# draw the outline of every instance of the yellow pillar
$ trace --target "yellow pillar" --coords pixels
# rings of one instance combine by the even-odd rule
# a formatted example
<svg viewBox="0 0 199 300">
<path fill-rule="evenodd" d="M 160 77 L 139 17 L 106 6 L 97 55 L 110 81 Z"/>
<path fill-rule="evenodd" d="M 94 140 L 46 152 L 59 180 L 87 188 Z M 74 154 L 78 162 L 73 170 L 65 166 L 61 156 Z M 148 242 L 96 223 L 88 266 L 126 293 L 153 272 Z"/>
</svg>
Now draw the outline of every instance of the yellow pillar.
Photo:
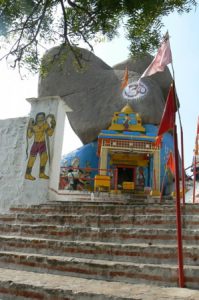
<svg viewBox="0 0 199 300">
<path fill-rule="evenodd" d="M 153 186 L 152 195 L 155 196 L 159 196 L 161 192 L 160 185 L 160 151 L 158 150 L 157 149 L 154 153 L 153 170 Z"/>
<path fill-rule="evenodd" d="M 100 159 L 100 169 L 99 174 L 102 175 L 107 175 L 107 163 L 108 153 L 108 149 L 102 146 L 101 148 Z"/>
</svg>

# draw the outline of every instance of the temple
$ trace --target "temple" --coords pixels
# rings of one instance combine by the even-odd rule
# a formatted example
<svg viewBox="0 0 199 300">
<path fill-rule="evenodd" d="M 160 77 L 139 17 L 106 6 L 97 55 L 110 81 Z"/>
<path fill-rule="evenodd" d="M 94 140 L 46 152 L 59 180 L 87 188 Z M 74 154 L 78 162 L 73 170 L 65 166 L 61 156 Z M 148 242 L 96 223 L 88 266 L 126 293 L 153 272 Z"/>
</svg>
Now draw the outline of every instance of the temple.
<svg viewBox="0 0 199 300">
<path fill-rule="evenodd" d="M 139 114 L 133 111 L 133 108 L 127 103 L 120 112 L 115 112 L 112 118 L 110 126 L 99 133 L 97 141 L 86 145 L 64 156 L 61 163 L 62 173 L 60 181 L 60 189 L 75 189 L 79 190 L 86 189 L 90 191 L 127 192 L 144 193 L 156 195 L 165 194 L 170 194 L 173 190 L 173 178 L 172 174 L 168 173 L 166 167 L 166 162 L 170 153 L 173 151 L 173 139 L 170 133 L 165 134 L 162 143 L 162 147 L 155 147 L 155 138 L 157 134 L 157 126 L 149 124 L 142 124 L 142 120 Z M 71 185 L 70 178 L 72 179 Z"/>
</svg>

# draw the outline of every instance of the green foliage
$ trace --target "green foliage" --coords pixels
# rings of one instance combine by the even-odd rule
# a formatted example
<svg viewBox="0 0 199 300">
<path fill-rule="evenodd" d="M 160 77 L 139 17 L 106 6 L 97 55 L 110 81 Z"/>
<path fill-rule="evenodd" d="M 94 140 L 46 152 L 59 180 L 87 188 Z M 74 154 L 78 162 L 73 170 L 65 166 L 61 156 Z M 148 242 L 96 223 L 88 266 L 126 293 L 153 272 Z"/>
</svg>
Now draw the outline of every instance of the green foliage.
<svg viewBox="0 0 199 300">
<path fill-rule="evenodd" d="M 68 46 L 74 55 L 75 63 L 81 68 L 83 64 L 76 47 L 81 40 L 88 44 L 91 50 L 93 50 L 92 43 L 96 38 L 101 41 L 105 37 L 111 40 L 117 35 L 117 31 L 120 26 L 124 26 L 126 30 L 127 36 L 131 43 L 130 52 L 134 55 L 143 53 L 147 51 L 152 52 L 159 44 L 161 38 L 162 18 L 168 15 L 174 11 L 181 13 L 188 12 L 196 6 L 196 1 L 192 0 L 91 0 L 0 0 L 0 35 L 2 44 L 6 45 L 8 52 L 1 54 L 2 58 L 11 58 L 13 62 L 13 67 L 25 68 L 32 72 L 36 72 L 41 63 L 42 49 L 60 44 Z M 61 55 L 60 61 L 62 64 L 64 59 Z M 46 72 L 41 66 L 41 72 Z"/>
</svg>

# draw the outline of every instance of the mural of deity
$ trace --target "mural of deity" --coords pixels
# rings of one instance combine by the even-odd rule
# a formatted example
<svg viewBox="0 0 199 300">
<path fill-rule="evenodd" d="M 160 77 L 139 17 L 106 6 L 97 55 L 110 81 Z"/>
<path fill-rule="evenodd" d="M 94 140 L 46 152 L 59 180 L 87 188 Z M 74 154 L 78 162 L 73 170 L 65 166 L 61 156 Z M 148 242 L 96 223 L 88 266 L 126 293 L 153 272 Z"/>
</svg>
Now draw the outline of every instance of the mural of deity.
<svg viewBox="0 0 199 300">
<path fill-rule="evenodd" d="M 28 125 L 27 132 L 27 139 L 32 139 L 30 138 L 34 137 L 34 141 L 30 150 L 30 152 L 26 170 L 25 179 L 31 180 L 35 180 L 36 178 L 35 177 L 31 175 L 32 169 L 38 154 L 40 157 L 40 163 L 39 178 L 44 179 L 49 179 L 49 176 L 45 174 L 45 169 L 48 159 L 50 162 L 50 156 L 49 137 L 53 135 L 56 124 L 55 118 L 53 114 L 50 114 L 46 116 L 44 112 L 40 112 L 36 114 L 35 120 L 31 118 Z M 28 153 L 28 148 L 27 151 Z"/>
<path fill-rule="evenodd" d="M 63 167 L 61 168 L 60 179 L 59 189 L 72 190 L 88 190 L 90 189 L 91 177 L 91 166 L 89 161 L 86 161 L 86 164 L 84 168 L 80 168 L 79 164 L 81 160 L 77 157 L 76 157 L 72 159 L 71 164 L 69 167 Z"/>
</svg>

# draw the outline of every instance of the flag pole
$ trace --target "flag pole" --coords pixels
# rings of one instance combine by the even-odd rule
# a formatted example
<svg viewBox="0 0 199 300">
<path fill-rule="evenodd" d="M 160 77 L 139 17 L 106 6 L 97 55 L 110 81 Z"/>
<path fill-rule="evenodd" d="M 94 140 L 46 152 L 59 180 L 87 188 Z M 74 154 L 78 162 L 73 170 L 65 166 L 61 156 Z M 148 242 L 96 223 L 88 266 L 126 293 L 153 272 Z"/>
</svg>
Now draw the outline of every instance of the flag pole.
<svg viewBox="0 0 199 300">
<path fill-rule="evenodd" d="M 175 123 L 173 132 L 174 136 L 174 145 L 175 167 L 175 177 L 176 199 L 176 219 L 177 233 L 178 255 L 178 263 L 179 281 L 179 285 L 182 289 L 184 286 L 184 278 L 183 257 L 182 236 L 181 214 L 181 202 L 180 195 L 179 174 L 179 159 L 178 146 L 177 127 Z M 182 175 L 184 172 L 184 158 L 183 137 L 183 132 L 181 119 L 179 109 L 176 90 L 175 85 L 175 75 L 173 66 L 173 62 L 171 63 L 173 74 L 174 95 L 175 103 L 177 108 L 179 120 L 181 131 L 181 144 L 182 166 Z M 184 183 L 182 179 L 182 186 L 184 186 Z M 184 193 L 183 191 L 183 195 L 184 197 Z M 183 199 L 183 203 L 184 205 L 184 201 Z M 183 175 L 182 178 L 183 180 Z"/>
<path fill-rule="evenodd" d="M 196 133 L 196 137 L 195 146 L 193 160 L 193 164 L 192 169 L 193 167 L 193 203 L 195 203 L 195 199 L 196 187 L 196 181 L 197 169 L 198 161 L 197 163 L 198 151 L 199 153 L 198 148 L 198 143 L 199 127 L 199 116 L 198 118 L 197 129 Z"/>
<path fill-rule="evenodd" d="M 181 118 L 179 109 L 178 105 L 177 94 L 175 84 L 175 74 L 173 64 L 173 62 L 171 62 L 173 76 L 174 92 L 175 96 L 175 100 L 178 110 L 177 108 L 179 121 L 180 127 L 180 133 L 181 147 L 181 151 L 182 169 L 182 189 L 183 201 L 183 205 L 185 205 L 185 176 L 184 159 L 184 145 L 183 130 Z"/>
<path fill-rule="evenodd" d="M 183 260 L 183 256 L 182 235 L 181 214 L 181 202 L 180 195 L 179 174 L 179 159 L 178 146 L 177 127 L 175 123 L 174 124 L 174 128 L 173 132 L 174 136 L 174 144 L 175 166 L 175 177 L 176 199 L 176 219 L 177 233 L 178 255 L 178 263 L 179 281 L 179 285 L 182 289 L 184 286 L 184 275 Z M 173 61 L 172 59 L 171 64 L 173 75 L 174 96 L 176 107 L 178 112 L 178 116 L 180 125 L 181 141 L 181 145 L 182 167 L 182 176 L 183 198 L 183 204 L 185 204 L 185 191 L 184 160 L 184 156 L 183 135 L 183 131 L 180 113 L 179 110 L 179 106 L 177 98 L 177 94 L 175 84 L 175 74 L 173 65 Z"/>
<path fill-rule="evenodd" d="M 184 276 L 183 261 L 183 257 L 182 238 L 182 234 L 181 217 L 181 213 L 180 196 L 179 177 L 179 163 L 178 146 L 177 127 L 175 123 L 174 126 L 174 131 L 173 129 L 174 137 L 174 144 L 175 164 L 175 178 L 176 198 L 176 216 L 177 234 L 178 254 L 178 263 L 179 281 L 179 285 L 182 289 L 184 286 Z"/>
<path fill-rule="evenodd" d="M 194 154 L 193 169 L 193 205 L 195 202 L 195 197 L 196 183 L 196 155 Z"/>
<path fill-rule="evenodd" d="M 182 187 L 183 201 L 183 205 L 185 205 L 185 175 L 184 160 L 184 144 L 183 131 L 182 124 L 180 125 L 181 139 L 181 148 L 182 164 Z"/>
</svg>

